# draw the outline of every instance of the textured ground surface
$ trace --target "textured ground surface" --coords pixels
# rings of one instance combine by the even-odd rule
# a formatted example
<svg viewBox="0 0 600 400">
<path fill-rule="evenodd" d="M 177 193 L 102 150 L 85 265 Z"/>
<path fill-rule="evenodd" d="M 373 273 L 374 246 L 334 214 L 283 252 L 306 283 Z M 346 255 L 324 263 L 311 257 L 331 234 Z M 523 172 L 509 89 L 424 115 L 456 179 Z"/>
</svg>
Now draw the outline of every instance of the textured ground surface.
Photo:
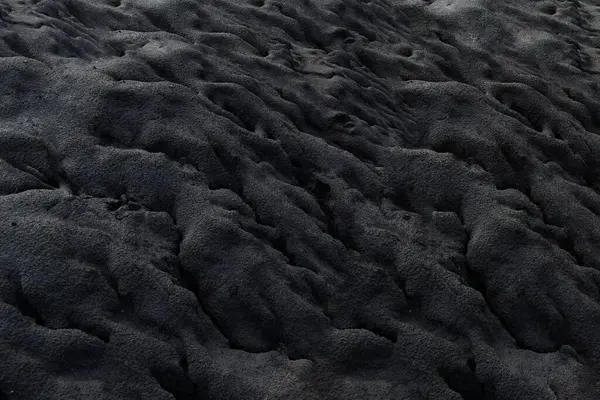
<svg viewBox="0 0 600 400">
<path fill-rule="evenodd" d="M 600 3 L 596 0 L 525 1 L 521 0 L 309 0 L 0 0 L 0 399 L 599 399 L 600 391 Z"/>
</svg>

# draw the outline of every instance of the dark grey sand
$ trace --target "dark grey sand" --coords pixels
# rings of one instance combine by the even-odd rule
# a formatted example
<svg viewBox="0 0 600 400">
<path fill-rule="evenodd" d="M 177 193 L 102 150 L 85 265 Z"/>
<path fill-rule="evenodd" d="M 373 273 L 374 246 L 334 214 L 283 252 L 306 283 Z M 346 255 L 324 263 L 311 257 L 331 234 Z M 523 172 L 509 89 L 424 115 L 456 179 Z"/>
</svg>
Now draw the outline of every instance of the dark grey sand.
<svg viewBox="0 0 600 400">
<path fill-rule="evenodd" d="M 600 399 L 600 5 L 597 0 L 526 1 L 522 0 L 337 0 L 0 0 L 0 392 L 0 399 L 583 399 Z"/>
</svg>

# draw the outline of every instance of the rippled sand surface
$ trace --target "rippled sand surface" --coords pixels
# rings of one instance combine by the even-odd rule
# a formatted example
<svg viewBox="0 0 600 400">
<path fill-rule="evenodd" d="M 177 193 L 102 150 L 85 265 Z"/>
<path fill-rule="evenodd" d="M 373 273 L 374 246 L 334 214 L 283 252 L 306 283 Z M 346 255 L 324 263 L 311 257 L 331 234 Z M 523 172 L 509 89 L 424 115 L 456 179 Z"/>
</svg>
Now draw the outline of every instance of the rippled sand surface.
<svg viewBox="0 0 600 400">
<path fill-rule="evenodd" d="M 459 399 L 600 399 L 600 2 L 593 0 L 370 0 L 0 0 L 0 399 L 261 399 Z"/>
</svg>

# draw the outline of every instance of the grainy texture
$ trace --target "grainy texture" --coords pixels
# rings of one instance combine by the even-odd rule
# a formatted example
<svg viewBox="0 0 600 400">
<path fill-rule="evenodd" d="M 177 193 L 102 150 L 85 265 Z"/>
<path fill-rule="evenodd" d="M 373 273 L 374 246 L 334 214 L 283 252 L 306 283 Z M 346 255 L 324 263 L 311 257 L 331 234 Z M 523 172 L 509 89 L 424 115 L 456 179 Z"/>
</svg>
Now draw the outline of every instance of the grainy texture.
<svg viewBox="0 0 600 400">
<path fill-rule="evenodd" d="M 0 360 L 0 399 L 599 399 L 600 377 L 600 8 L 596 0 L 371 0 L 0 0 Z"/>
</svg>

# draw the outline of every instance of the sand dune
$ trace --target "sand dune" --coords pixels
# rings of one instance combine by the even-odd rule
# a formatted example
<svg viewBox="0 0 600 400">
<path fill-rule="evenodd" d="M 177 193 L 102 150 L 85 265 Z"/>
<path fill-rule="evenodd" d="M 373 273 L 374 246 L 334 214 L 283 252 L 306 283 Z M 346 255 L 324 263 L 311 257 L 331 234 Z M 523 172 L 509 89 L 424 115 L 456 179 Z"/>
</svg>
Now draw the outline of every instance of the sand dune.
<svg viewBox="0 0 600 400">
<path fill-rule="evenodd" d="M 593 0 L 505 1 L 481 0 L 0 0 L 0 399 L 600 399 L 600 5 Z"/>
</svg>

